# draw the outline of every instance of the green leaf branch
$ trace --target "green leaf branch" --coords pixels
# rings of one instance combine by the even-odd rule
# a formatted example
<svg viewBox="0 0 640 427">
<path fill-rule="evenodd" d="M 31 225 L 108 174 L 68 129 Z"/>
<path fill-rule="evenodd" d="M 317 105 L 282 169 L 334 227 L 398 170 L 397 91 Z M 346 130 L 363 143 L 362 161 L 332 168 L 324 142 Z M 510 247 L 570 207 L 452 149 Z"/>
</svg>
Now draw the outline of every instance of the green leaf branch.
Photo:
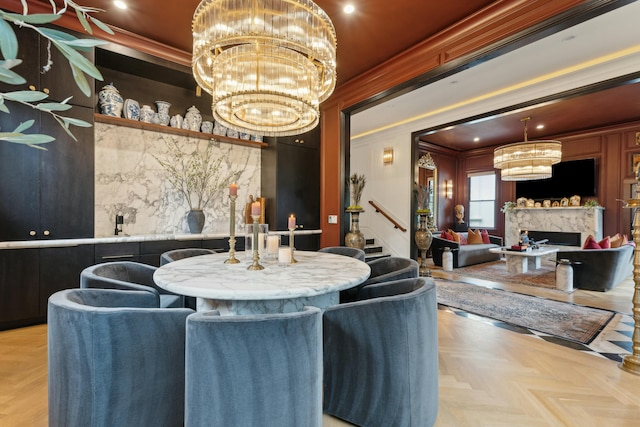
<svg viewBox="0 0 640 427">
<path fill-rule="evenodd" d="M 19 45 L 13 26 L 31 29 L 48 40 L 48 55 L 47 62 L 43 67 L 42 73 L 49 71 L 53 63 L 51 57 L 51 46 L 55 47 L 65 58 L 70 66 L 75 83 L 86 96 L 91 96 L 91 88 L 86 75 L 102 82 L 103 78 L 98 68 L 81 54 L 107 42 L 94 39 L 80 39 L 62 31 L 43 26 L 53 23 L 70 9 L 74 10 L 79 21 L 87 33 L 93 34 L 92 24 L 110 34 L 114 33 L 109 27 L 90 14 L 103 11 L 96 8 L 80 6 L 71 0 L 63 0 L 63 7 L 58 9 L 55 3 L 51 0 L 52 14 L 29 14 L 27 0 L 21 0 L 23 10 L 21 14 L 0 10 L 0 70 L 0 82 L 11 85 L 21 85 L 26 83 L 26 79 L 12 69 L 23 62 L 18 57 Z M 76 140 L 69 126 L 91 127 L 91 123 L 58 114 L 70 109 L 69 98 L 61 102 L 45 102 L 49 95 L 39 91 L 13 91 L 11 92 L 0 92 L 0 113 L 10 114 L 10 109 L 5 101 L 22 104 L 51 115 L 70 137 Z M 33 121 L 27 121 L 18 125 L 13 131 L 0 131 L 0 140 L 27 145 L 38 148 L 42 144 L 53 141 L 53 137 L 42 134 L 27 134 L 23 132 L 33 127 Z"/>
<path fill-rule="evenodd" d="M 222 175 L 223 171 L 222 163 L 225 159 L 223 155 L 216 156 L 214 144 L 208 143 L 203 151 L 197 145 L 192 152 L 183 151 L 177 142 L 171 142 L 166 144 L 168 149 L 166 157 L 153 156 L 165 171 L 165 176 L 170 185 L 184 197 L 188 204 L 190 209 L 203 209 L 210 203 L 218 192 L 229 185 L 232 180 L 240 174 L 232 173 L 225 179 Z"/>
</svg>

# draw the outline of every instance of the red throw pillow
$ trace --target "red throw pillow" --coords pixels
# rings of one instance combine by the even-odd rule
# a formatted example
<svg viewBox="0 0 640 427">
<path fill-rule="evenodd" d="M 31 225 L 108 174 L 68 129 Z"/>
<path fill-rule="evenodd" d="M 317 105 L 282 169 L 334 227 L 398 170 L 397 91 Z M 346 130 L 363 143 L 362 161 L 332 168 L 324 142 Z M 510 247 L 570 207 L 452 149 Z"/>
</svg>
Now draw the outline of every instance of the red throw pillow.
<svg viewBox="0 0 640 427">
<path fill-rule="evenodd" d="M 599 242 L 598 243 L 599 247 L 602 249 L 611 249 L 610 238 L 611 237 L 607 236 Z"/>
<path fill-rule="evenodd" d="M 583 249 L 601 249 L 600 245 L 598 243 L 592 235 L 589 235 L 586 240 L 583 246 Z"/>
<path fill-rule="evenodd" d="M 453 235 L 452 235 L 446 231 L 442 231 L 440 238 L 446 239 L 447 240 L 454 241 Z"/>
<path fill-rule="evenodd" d="M 489 244 L 491 243 L 488 232 L 485 228 L 484 230 L 481 230 L 481 234 L 482 240 L 484 244 Z"/>
<path fill-rule="evenodd" d="M 458 233 L 459 241 L 460 245 L 467 245 L 468 243 L 468 241 L 467 237 L 463 236 L 465 235 L 461 233 Z"/>
</svg>

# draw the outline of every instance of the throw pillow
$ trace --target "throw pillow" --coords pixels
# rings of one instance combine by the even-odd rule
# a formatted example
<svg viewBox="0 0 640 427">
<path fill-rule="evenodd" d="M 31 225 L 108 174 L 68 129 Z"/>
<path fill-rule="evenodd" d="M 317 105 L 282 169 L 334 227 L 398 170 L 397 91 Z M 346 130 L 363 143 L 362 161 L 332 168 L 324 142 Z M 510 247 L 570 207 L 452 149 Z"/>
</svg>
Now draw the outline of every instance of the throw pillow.
<svg viewBox="0 0 640 427">
<path fill-rule="evenodd" d="M 613 248 L 617 248 L 625 244 L 623 236 L 619 233 L 616 233 L 615 235 L 610 238 L 610 247 Z"/>
<path fill-rule="evenodd" d="M 607 236 L 599 242 L 598 243 L 599 247 L 602 249 L 607 249 L 611 248 L 610 242 L 610 238 L 611 237 Z"/>
<path fill-rule="evenodd" d="M 454 239 L 453 235 L 452 235 L 446 231 L 443 230 L 440 237 L 442 238 L 450 241 L 454 241 Z"/>
<path fill-rule="evenodd" d="M 483 243 L 488 244 L 490 244 L 491 243 L 488 232 L 486 229 L 482 229 L 484 230 L 481 230 L 481 234 L 483 242 Z"/>
<path fill-rule="evenodd" d="M 483 240 L 481 234 L 482 233 L 478 230 L 474 231 L 472 229 L 468 229 L 468 242 L 470 245 L 473 244 L 483 244 Z"/>
<path fill-rule="evenodd" d="M 583 249 L 601 249 L 598 243 L 592 235 L 589 235 L 585 241 L 584 246 L 583 244 Z"/>
</svg>

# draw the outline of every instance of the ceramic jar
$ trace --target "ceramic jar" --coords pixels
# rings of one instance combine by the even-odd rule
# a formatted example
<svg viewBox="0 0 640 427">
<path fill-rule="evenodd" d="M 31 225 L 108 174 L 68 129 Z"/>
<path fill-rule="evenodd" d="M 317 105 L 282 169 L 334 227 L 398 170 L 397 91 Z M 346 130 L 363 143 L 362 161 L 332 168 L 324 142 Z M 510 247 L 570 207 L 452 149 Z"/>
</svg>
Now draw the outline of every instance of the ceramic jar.
<svg viewBox="0 0 640 427">
<path fill-rule="evenodd" d="M 213 127 L 213 122 L 209 121 L 203 121 L 201 127 L 201 132 L 206 133 L 212 133 Z"/>
<path fill-rule="evenodd" d="M 179 114 L 172 116 L 170 120 L 170 126 L 176 128 L 182 128 L 183 124 L 183 117 Z"/>
<path fill-rule="evenodd" d="M 185 116 L 185 119 L 188 124 L 188 129 L 192 131 L 200 131 L 202 121 L 202 117 L 197 107 L 193 106 L 189 107 Z"/>
<path fill-rule="evenodd" d="M 444 247 L 444 249 L 442 257 L 442 266 L 444 271 L 453 271 L 453 253 L 449 247 Z"/>
<path fill-rule="evenodd" d="M 155 113 L 152 108 L 148 105 L 143 105 L 140 111 L 140 121 L 143 122 L 148 123 L 152 123 L 153 118 L 155 114 Z"/>
<path fill-rule="evenodd" d="M 560 259 L 557 264 L 556 271 L 556 289 L 566 292 L 571 292 L 573 289 L 573 268 L 570 259 Z"/>
<path fill-rule="evenodd" d="M 138 121 L 140 118 L 140 108 L 139 104 L 136 100 L 130 99 L 126 99 L 124 102 L 124 107 L 123 114 L 126 119 Z"/>
<path fill-rule="evenodd" d="M 170 118 L 169 111 L 171 104 L 165 101 L 155 101 L 157 109 L 158 119 L 160 125 L 168 126 L 170 122 Z"/>
<path fill-rule="evenodd" d="M 107 116 L 121 117 L 123 106 L 123 99 L 118 90 L 112 84 L 105 85 L 102 89 L 98 94 L 98 98 L 102 114 L 109 115 Z"/>
</svg>

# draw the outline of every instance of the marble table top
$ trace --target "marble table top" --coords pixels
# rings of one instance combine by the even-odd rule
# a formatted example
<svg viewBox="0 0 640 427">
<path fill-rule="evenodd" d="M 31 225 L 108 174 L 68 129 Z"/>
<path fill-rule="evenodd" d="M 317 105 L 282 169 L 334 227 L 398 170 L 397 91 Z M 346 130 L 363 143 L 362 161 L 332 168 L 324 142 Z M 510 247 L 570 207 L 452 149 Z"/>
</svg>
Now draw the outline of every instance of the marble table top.
<svg viewBox="0 0 640 427">
<path fill-rule="evenodd" d="M 241 262 L 237 264 L 224 264 L 229 253 L 221 253 L 188 258 L 166 264 L 155 272 L 154 279 L 158 286 L 171 292 L 183 295 L 218 300 L 277 300 L 290 298 L 311 297 L 340 291 L 358 285 L 368 278 L 371 271 L 368 264 L 348 256 L 320 252 L 302 251 L 295 251 L 296 264 L 279 264 L 275 261 L 259 260 L 265 270 L 254 271 L 246 269 L 252 263 L 246 259 L 244 252 L 237 252 L 236 256 Z"/>
</svg>

